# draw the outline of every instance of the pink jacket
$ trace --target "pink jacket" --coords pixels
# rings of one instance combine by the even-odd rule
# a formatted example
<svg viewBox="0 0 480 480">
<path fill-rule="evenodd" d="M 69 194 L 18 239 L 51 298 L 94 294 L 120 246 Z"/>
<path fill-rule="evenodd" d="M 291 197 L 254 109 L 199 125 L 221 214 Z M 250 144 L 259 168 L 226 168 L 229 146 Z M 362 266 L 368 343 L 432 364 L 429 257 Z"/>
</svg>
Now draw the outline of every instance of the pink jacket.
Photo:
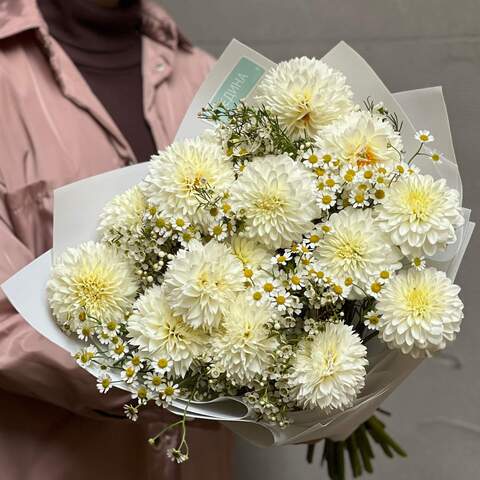
<svg viewBox="0 0 480 480">
<path fill-rule="evenodd" d="M 218 426 L 193 422 L 189 432 L 191 460 L 178 468 L 147 444 L 147 438 L 158 431 L 167 414 L 157 410 L 147 413 L 148 421 L 141 419 L 135 424 L 125 419 L 110 417 L 103 413 L 120 414 L 124 396 L 120 391 L 104 396 L 97 392 L 93 377 L 75 365 L 69 355 L 35 332 L 14 310 L 0 292 L 0 478 L 7 480 L 52 480 L 117 479 L 159 480 L 192 479 L 225 480 L 229 479 L 230 434 Z M 50 36 L 34 0 L 0 0 L 0 283 L 52 246 L 52 190 L 67 183 L 132 163 L 137 161 L 125 139 L 58 43 Z M 144 112 L 158 148 L 162 149 L 171 142 L 184 113 L 212 63 L 207 54 L 190 46 L 171 18 L 155 4 L 144 2 L 143 43 Z M 165 445 L 174 441 L 173 437 L 164 437 Z"/>
</svg>

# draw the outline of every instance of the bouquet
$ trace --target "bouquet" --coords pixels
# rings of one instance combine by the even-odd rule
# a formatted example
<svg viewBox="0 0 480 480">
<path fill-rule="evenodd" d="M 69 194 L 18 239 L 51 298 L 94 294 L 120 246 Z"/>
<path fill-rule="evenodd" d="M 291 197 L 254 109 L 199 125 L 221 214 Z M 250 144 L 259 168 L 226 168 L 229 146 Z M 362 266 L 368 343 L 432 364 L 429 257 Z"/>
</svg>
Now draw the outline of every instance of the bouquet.
<svg viewBox="0 0 480 480">
<path fill-rule="evenodd" d="M 144 405 L 154 403 L 179 415 L 179 419 L 149 440 L 156 446 L 165 430 L 178 429 L 178 445 L 166 452 L 174 462 L 188 460 L 188 419 L 197 417 L 232 421 L 234 430 L 249 438 L 249 425 L 273 432 L 277 445 L 326 438 L 324 453 L 331 478 L 342 478 L 344 449 L 348 452 L 354 475 L 371 470 L 372 439 L 389 455 L 405 453 L 386 432 L 384 423 L 372 415 L 382 398 L 425 357 L 429 357 L 455 339 L 463 318 L 463 306 L 442 254 L 452 250 L 451 259 L 466 247 L 466 214 L 461 205 L 461 193 L 435 172 L 440 163 L 453 165 L 442 153 L 429 147 L 435 140 L 430 130 L 406 131 L 402 112 L 394 110 L 372 94 L 361 99 L 342 71 L 321 60 L 303 57 L 285 61 L 266 70 L 249 96 L 236 102 L 216 101 L 203 106 L 198 116 L 207 128 L 196 137 L 179 140 L 150 159 L 145 176 L 105 203 L 98 217 L 96 237 L 65 249 L 53 261 L 46 286 L 50 317 L 75 344 L 74 358 L 97 378 L 98 391 L 105 394 L 115 386 L 131 392 L 131 401 L 125 405 L 125 415 L 135 422 Z"/>
</svg>

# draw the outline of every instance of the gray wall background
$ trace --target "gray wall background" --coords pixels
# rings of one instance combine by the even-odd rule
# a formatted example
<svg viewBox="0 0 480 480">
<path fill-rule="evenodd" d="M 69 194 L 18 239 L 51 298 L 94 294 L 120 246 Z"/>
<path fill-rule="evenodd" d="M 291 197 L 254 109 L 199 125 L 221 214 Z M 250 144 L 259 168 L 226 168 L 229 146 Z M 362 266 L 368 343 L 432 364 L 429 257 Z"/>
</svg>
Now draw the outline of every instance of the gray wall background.
<svg viewBox="0 0 480 480">
<path fill-rule="evenodd" d="M 442 84 L 450 117 L 455 148 L 464 183 L 464 204 L 473 210 L 473 219 L 478 223 L 480 215 L 480 2 L 476 0 L 298 0 L 294 1 L 276 0 L 164 0 L 163 4 L 194 43 L 218 56 L 233 36 L 275 61 L 302 55 L 321 56 L 343 38 L 366 59 L 393 92 Z M 424 363 L 383 405 L 394 414 L 387 421 L 390 429 L 409 453 L 408 459 L 385 460 L 379 452 L 375 473 L 369 478 L 400 480 L 406 479 L 467 480 L 480 479 L 480 320 L 478 316 L 480 295 L 479 259 L 480 243 L 479 224 L 456 281 L 463 287 L 465 318 L 462 331 L 456 342 L 441 356 Z M 304 445 L 265 450 L 255 449 L 237 438 L 234 464 L 237 479 L 272 480 L 327 478 L 326 473 L 320 474 L 318 463 L 320 448 L 313 466 L 306 465 Z"/>
</svg>

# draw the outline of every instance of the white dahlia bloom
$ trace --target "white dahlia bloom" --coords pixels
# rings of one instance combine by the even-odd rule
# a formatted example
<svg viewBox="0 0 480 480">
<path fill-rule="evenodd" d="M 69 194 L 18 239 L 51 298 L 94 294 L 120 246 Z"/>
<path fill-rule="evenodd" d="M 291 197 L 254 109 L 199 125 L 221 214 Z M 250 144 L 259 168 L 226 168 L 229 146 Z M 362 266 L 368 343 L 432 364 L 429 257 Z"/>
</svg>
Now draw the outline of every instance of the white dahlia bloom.
<svg viewBox="0 0 480 480">
<path fill-rule="evenodd" d="M 380 116 L 371 114 L 365 111 L 356 111 L 349 114 L 345 118 L 330 125 L 323 130 L 317 140 L 320 147 L 342 161 L 356 167 L 373 166 L 390 167 L 401 161 L 399 153 L 403 148 L 400 134 L 394 130 L 390 123 L 382 120 Z"/>
<path fill-rule="evenodd" d="M 237 384 L 245 384 L 257 377 L 262 377 L 273 363 L 274 359 L 274 353 L 279 344 L 277 340 L 272 334 L 268 325 L 275 313 L 269 305 L 253 305 L 249 302 L 244 294 L 240 294 L 229 306 L 225 313 L 224 320 L 220 329 L 212 339 L 213 361 L 219 370 L 227 373 Z"/>
<path fill-rule="evenodd" d="M 232 164 L 219 146 L 206 140 L 201 137 L 180 142 L 175 142 L 165 150 L 152 157 L 149 172 L 142 185 L 149 202 L 165 214 L 191 222 L 206 225 L 212 218 L 208 211 L 202 208 L 197 192 L 199 187 L 207 187 L 213 190 L 215 195 L 221 195 L 227 191 L 234 178 Z"/>
<path fill-rule="evenodd" d="M 143 217 L 148 207 L 146 201 L 145 196 L 139 186 L 135 186 L 121 194 L 114 197 L 104 208 L 100 216 L 98 231 L 104 241 L 113 241 L 119 237 L 119 234 L 127 236 L 133 232 L 138 232 L 143 225 Z"/>
<path fill-rule="evenodd" d="M 379 338 L 385 342 L 390 348 L 396 348 L 416 358 L 429 356 L 436 351 L 445 348 L 446 342 L 454 340 L 460 327 L 463 316 L 463 305 L 458 296 L 460 288 L 452 283 L 445 273 L 432 268 L 420 271 L 413 269 L 402 271 L 391 280 L 385 287 L 377 303 L 377 310 L 381 315 L 377 328 L 379 332 Z"/>
<path fill-rule="evenodd" d="M 430 175 L 412 175 L 400 179 L 394 183 L 386 191 L 386 195 L 381 204 L 376 210 L 378 214 L 377 221 L 381 229 L 390 235 L 391 241 L 400 247 L 404 255 L 411 256 L 433 255 L 439 250 L 446 248 L 447 244 L 454 243 L 456 239 L 455 228 L 461 226 L 464 220 L 461 214 L 459 192 L 448 187 L 444 179 L 434 180 Z"/>
<path fill-rule="evenodd" d="M 311 221 L 319 215 L 316 206 L 316 189 L 314 175 L 300 163 L 293 161 L 287 154 L 281 155 L 270 155 L 256 158 L 246 166 L 243 172 L 231 187 L 231 193 L 230 202 L 235 212 L 244 216 L 245 220 L 245 230 L 243 234 L 248 238 L 254 239 L 260 243 L 274 249 L 291 246 L 292 241 L 300 241 L 303 233 L 312 229 L 313 225 Z"/>
<path fill-rule="evenodd" d="M 138 346 L 140 350 L 154 360 L 164 358 L 172 360 L 172 368 L 176 376 L 184 377 L 194 359 L 199 357 L 208 347 L 208 336 L 200 329 L 195 329 L 183 321 L 183 319 L 172 312 L 165 295 L 165 290 L 163 286 L 155 286 L 148 290 L 135 302 L 133 313 L 128 319 L 127 328 L 131 344 Z"/>
<path fill-rule="evenodd" d="M 353 285 L 368 290 L 372 282 L 378 279 L 380 272 L 398 270 L 402 266 L 400 262 L 402 256 L 399 250 L 390 242 L 389 237 L 382 232 L 373 219 L 371 208 L 363 210 L 349 207 L 337 213 L 332 214 L 328 220 L 332 230 L 326 233 L 320 241 L 314 254 L 314 258 L 318 263 L 318 268 L 340 285 L 344 284 L 346 279 L 353 281 Z M 361 292 L 354 288 L 357 295 Z"/>
<path fill-rule="evenodd" d="M 245 265 L 254 268 L 260 268 L 268 266 L 274 251 L 268 249 L 264 246 L 253 240 L 238 236 L 232 237 L 231 244 L 232 250 L 235 256 Z"/>
<path fill-rule="evenodd" d="M 346 79 L 343 74 L 329 67 L 322 61 L 313 58 L 301 57 L 282 62 L 268 72 L 259 84 L 255 100 L 259 104 L 265 105 L 271 112 L 277 116 L 280 124 L 292 138 L 298 138 L 307 135 L 314 136 L 325 126 L 342 117 L 353 109 L 351 88 L 346 84 Z"/>
<path fill-rule="evenodd" d="M 368 363 L 366 358 L 367 350 L 360 338 L 353 330 L 353 328 L 342 323 L 327 323 L 324 330 L 316 334 L 312 339 L 308 338 L 301 341 L 293 363 L 289 381 L 300 407 L 312 409 L 318 407 L 328 411 L 343 408 L 349 407 L 364 386 L 366 372 L 365 368 Z"/>
<path fill-rule="evenodd" d="M 113 247 L 99 243 L 87 242 L 76 248 L 69 248 L 55 261 L 47 287 L 49 305 L 58 323 L 68 327 L 73 331 L 77 330 L 89 316 L 105 324 L 109 321 L 123 319 L 125 314 L 131 307 L 136 295 L 138 286 L 132 265 Z"/>
<path fill-rule="evenodd" d="M 244 283 L 243 266 L 240 260 L 234 256 L 230 247 L 212 240 L 204 246 L 198 241 L 193 242 L 188 250 L 180 250 L 171 262 L 164 278 L 164 283 L 169 304 L 176 315 L 183 316 L 185 322 L 195 328 L 201 327 L 208 329 L 217 327 L 223 319 L 224 312 L 239 291 L 245 290 Z"/>
</svg>

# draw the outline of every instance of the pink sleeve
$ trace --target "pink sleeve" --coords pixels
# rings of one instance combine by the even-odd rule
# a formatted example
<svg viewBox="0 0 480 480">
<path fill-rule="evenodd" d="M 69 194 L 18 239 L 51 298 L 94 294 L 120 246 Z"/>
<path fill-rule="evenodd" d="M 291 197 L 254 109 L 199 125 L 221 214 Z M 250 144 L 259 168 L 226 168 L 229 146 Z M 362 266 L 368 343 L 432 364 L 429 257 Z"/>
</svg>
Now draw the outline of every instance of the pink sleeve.
<svg viewBox="0 0 480 480">
<path fill-rule="evenodd" d="M 80 414 L 93 415 L 95 410 L 114 410 L 121 414 L 121 405 L 126 400 L 124 392 L 117 391 L 105 396 L 97 391 L 94 378 L 75 364 L 70 355 L 40 335 L 16 312 L 2 292 L 0 292 L 0 388 L 19 394 L 30 396 L 62 407 Z M 4 194 L 0 183 L 0 283 L 31 261 L 33 256 L 23 243 L 16 238 L 9 224 L 8 214 L 4 200 Z"/>
<path fill-rule="evenodd" d="M 125 399 L 125 393 L 118 391 L 106 396 L 97 391 L 94 378 L 75 364 L 70 355 L 37 333 L 14 309 L 0 288 L 0 388 L 17 394 L 29 396 L 87 415 L 94 414 L 94 410 L 117 410 L 121 413 L 121 405 Z M 4 72 L 0 71 L 0 103 L 2 107 L 0 120 L 0 284 L 17 271 L 34 259 L 34 253 L 16 235 L 7 199 L 7 179 L 12 183 L 13 166 L 18 165 L 28 148 L 27 137 L 22 120 L 19 116 L 18 102 L 13 87 Z M 31 236 L 38 236 L 39 232 L 31 225 Z"/>
</svg>

